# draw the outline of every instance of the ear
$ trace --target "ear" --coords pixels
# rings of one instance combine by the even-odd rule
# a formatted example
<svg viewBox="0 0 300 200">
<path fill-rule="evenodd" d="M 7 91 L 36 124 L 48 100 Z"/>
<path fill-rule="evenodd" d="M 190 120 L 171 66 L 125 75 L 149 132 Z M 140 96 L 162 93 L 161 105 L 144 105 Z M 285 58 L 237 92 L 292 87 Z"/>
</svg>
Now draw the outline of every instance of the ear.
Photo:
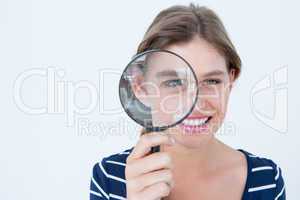
<svg viewBox="0 0 300 200">
<path fill-rule="evenodd" d="M 236 74 L 236 70 L 232 68 L 231 68 L 229 72 L 229 86 L 230 92 L 232 88 L 235 81 Z"/>
<path fill-rule="evenodd" d="M 140 102 L 146 106 L 150 107 L 148 100 L 148 96 L 147 89 L 145 84 L 143 84 L 144 82 L 143 78 L 140 75 L 139 77 L 135 77 L 135 79 L 131 84 L 133 92 L 135 96 Z"/>
</svg>

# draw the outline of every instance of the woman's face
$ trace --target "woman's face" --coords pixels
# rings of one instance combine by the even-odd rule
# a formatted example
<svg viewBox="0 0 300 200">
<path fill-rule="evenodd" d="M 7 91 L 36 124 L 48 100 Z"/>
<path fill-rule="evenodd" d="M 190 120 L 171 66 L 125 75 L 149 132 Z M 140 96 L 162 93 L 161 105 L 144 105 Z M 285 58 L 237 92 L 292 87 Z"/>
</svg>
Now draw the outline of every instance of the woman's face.
<svg viewBox="0 0 300 200">
<path fill-rule="evenodd" d="M 199 87 L 198 99 L 196 105 L 193 110 L 183 122 L 167 130 L 172 134 L 178 143 L 190 148 L 196 148 L 204 141 L 212 138 L 221 125 L 224 119 L 227 107 L 228 98 L 231 90 L 231 86 L 234 80 L 234 70 L 228 72 L 225 59 L 214 47 L 204 40 L 194 36 L 194 39 L 188 42 L 172 44 L 165 49 L 173 52 L 181 56 L 190 64 L 194 71 L 198 81 L 195 85 Z M 183 92 L 183 84 L 179 84 L 177 80 L 175 88 L 161 88 L 161 91 L 167 91 L 168 96 L 172 91 L 175 95 L 170 98 L 165 98 L 164 93 L 160 92 L 160 95 L 155 96 L 158 92 L 156 87 L 146 87 L 146 94 L 156 97 L 148 100 L 148 103 L 155 112 L 151 113 L 155 123 L 159 124 L 160 122 L 169 123 L 181 114 L 185 114 L 191 106 L 193 99 L 187 97 L 187 93 L 191 96 L 195 95 L 194 90 Z M 175 62 L 173 65 L 159 65 L 159 68 L 151 70 L 153 72 L 159 71 L 165 66 L 173 66 L 173 70 L 182 65 Z M 154 74 L 148 74 L 146 79 L 153 81 L 157 80 L 156 85 L 161 86 L 164 80 L 154 79 Z M 168 59 L 162 56 L 152 59 L 161 62 Z M 174 110 L 173 114 L 167 113 L 166 115 L 166 110 Z M 167 99 L 162 106 L 161 102 L 163 98 Z M 189 80 L 192 84 L 193 80 L 191 77 Z M 170 71 L 168 68 L 163 70 Z M 180 106 L 177 102 L 181 102 Z"/>
</svg>

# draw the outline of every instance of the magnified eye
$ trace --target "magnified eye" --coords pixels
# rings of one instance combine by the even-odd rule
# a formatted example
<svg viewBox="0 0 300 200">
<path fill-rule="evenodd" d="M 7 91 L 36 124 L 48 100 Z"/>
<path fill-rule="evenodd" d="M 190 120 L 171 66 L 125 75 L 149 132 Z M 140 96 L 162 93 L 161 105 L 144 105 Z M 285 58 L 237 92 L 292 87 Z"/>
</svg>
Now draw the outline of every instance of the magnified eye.
<svg viewBox="0 0 300 200">
<path fill-rule="evenodd" d="M 163 82 L 162 85 L 162 86 L 172 88 L 176 87 L 181 86 L 185 83 L 184 82 L 182 79 L 174 79 L 172 80 L 168 80 Z"/>
</svg>

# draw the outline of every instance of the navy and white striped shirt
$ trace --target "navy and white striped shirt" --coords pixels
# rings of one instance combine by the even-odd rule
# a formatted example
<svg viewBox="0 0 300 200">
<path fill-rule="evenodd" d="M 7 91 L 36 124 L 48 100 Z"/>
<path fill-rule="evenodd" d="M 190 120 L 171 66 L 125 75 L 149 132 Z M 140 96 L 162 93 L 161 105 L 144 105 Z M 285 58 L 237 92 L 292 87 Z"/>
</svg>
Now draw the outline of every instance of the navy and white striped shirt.
<svg viewBox="0 0 300 200">
<path fill-rule="evenodd" d="M 245 155 L 247 159 L 248 171 L 247 178 L 242 200 L 286 200 L 285 186 L 280 167 L 270 159 L 259 157 L 241 149 L 237 149 Z M 126 200 L 126 189 L 125 170 L 126 160 L 133 148 L 131 148 L 120 153 L 109 156 L 102 159 L 101 162 L 94 164 L 90 186 L 90 200 L 102 200 L 113 199 Z"/>
</svg>

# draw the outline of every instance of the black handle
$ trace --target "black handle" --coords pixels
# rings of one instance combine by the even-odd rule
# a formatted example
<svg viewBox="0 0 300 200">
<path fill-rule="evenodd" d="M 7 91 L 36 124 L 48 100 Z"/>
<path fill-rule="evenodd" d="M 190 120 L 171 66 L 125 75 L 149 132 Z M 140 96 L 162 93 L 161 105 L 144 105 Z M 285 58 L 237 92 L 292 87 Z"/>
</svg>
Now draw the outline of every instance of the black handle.
<svg viewBox="0 0 300 200">
<path fill-rule="evenodd" d="M 147 127 L 149 128 L 145 128 L 145 133 L 152 132 L 158 132 L 166 130 L 168 128 L 154 127 Z M 150 153 L 153 153 L 160 152 L 160 147 L 158 144 L 157 146 L 151 147 Z"/>
<path fill-rule="evenodd" d="M 161 152 L 160 151 L 160 146 L 159 145 L 157 146 L 151 147 L 151 153 Z"/>
</svg>

